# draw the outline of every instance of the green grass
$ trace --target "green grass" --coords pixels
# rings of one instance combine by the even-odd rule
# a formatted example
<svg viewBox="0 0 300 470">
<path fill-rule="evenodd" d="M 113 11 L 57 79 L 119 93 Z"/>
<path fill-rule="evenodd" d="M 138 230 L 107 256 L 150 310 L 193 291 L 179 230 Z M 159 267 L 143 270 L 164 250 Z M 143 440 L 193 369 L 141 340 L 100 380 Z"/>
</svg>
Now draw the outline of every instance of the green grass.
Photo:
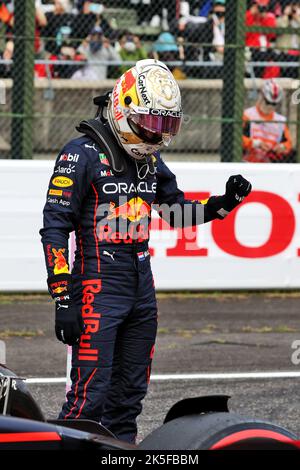
<svg viewBox="0 0 300 470">
<path fill-rule="evenodd" d="M 38 303 L 47 302 L 51 301 L 49 294 L 12 294 L 4 293 L 6 294 L 0 294 L 0 305 L 9 305 L 17 303 Z"/>
<path fill-rule="evenodd" d="M 0 330 L 0 338 L 3 339 L 8 339 L 12 337 L 31 338 L 40 336 L 44 336 L 44 331 L 42 330 L 28 330 L 24 329 L 18 330 L 7 329 L 3 330 Z"/>
<path fill-rule="evenodd" d="M 221 330 L 214 324 L 207 324 L 201 328 L 195 329 L 184 329 L 176 328 L 158 327 L 158 335 L 170 335 L 188 339 L 192 338 L 196 335 L 209 335 L 219 333 L 228 334 L 232 333 L 239 334 L 249 334 L 256 333 L 260 334 L 277 333 L 296 333 L 300 332 L 299 328 L 290 327 L 286 325 L 282 325 L 274 326 L 264 325 L 260 327 L 256 327 L 248 325 L 243 326 L 239 328 L 233 328 L 232 331 L 228 330 Z"/>
<path fill-rule="evenodd" d="M 261 291 L 165 291 L 157 292 L 157 299 L 162 300 L 174 299 L 184 301 L 190 299 L 210 299 L 218 301 L 235 300 L 246 300 L 254 296 L 258 296 L 267 300 L 300 298 L 300 290 L 288 291 L 290 290 L 278 290 L 270 291 L 263 290 Z M 0 293 L 0 305 L 9 305 L 17 303 L 27 303 L 31 304 L 36 303 L 51 302 L 50 294 L 44 293 L 45 294 L 39 293 L 38 294 L 32 293 Z"/>
<path fill-rule="evenodd" d="M 300 298 L 300 290 L 296 290 L 292 291 L 288 290 L 280 291 L 282 290 L 276 290 L 272 291 L 262 290 L 261 291 L 257 290 L 250 291 L 244 290 L 246 291 L 179 291 L 157 292 L 157 298 L 161 300 L 171 298 L 175 298 L 180 300 L 193 299 L 201 299 L 230 300 L 245 300 L 253 296 L 259 296 L 267 299 L 271 299 Z"/>
<path fill-rule="evenodd" d="M 257 327 L 246 326 L 242 328 L 242 332 L 245 333 L 295 333 L 300 331 L 300 329 L 295 328 L 286 326 L 287 325 L 280 325 L 275 327 L 267 326 Z"/>
</svg>

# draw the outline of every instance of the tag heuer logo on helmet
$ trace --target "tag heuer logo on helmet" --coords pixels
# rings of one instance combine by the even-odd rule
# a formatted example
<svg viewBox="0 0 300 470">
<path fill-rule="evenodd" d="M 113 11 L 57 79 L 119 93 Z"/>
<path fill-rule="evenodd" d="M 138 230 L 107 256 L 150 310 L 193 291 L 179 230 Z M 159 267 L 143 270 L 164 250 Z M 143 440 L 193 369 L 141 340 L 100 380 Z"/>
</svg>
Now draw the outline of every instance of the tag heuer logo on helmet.
<svg viewBox="0 0 300 470">
<path fill-rule="evenodd" d="M 140 74 L 138 78 L 138 88 L 142 98 L 145 105 L 149 105 L 151 102 L 147 95 L 147 92 L 145 84 L 146 76 L 145 74 Z"/>
</svg>

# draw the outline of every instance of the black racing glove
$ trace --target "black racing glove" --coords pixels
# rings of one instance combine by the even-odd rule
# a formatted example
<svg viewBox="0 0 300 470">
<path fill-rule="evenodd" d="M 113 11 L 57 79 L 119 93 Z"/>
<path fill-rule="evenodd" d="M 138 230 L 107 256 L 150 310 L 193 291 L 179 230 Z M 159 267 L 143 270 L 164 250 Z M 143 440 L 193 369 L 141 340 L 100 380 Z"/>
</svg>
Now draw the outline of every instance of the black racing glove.
<svg viewBox="0 0 300 470">
<path fill-rule="evenodd" d="M 226 206 L 229 211 L 233 209 L 244 200 L 245 197 L 248 196 L 252 189 L 252 186 L 250 182 L 246 180 L 243 176 L 239 175 L 234 175 L 229 178 L 226 184 L 225 201 Z"/>
<path fill-rule="evenodd" d="M 222 196 L 214 196 L 210 197 L 207 203 L 207 211 L 206 222 L 215 219 L 213 218 L 223 219 L 236 207 L 243 201 L 245 197 L 249 195 L 252 189 L 252 184 L 240 175 L 232 175 L 228 180 L 226 184 L 226 193 Z"/>
<path fill-rule="evenodd" d="M 80 309 L 73 304 L 72 299 L 72 287 L 71 274 L 62 274 L 54 275 L 48 278 L 48 286 L 50 294 L 55 301 L 55 331 L 57 339 L 62 342 L 71 346 L 77 344 L 80 338 L 82 332 L 84 332 L 84 323 L 81 314 Z"/>
</svg>

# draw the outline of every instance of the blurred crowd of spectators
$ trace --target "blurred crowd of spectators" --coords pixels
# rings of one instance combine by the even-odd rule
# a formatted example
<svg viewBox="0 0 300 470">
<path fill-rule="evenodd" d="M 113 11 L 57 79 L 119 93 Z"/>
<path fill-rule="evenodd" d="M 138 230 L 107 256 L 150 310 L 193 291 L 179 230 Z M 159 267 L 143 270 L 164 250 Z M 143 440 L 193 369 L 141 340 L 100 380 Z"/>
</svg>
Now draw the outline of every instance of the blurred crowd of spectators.
<svg viewBox="0 0 300 470">
<path fill-rule="evenodd" d="M 154 57 L 171 63 L 171 67 L 176 78 L 181 79 L 192 77 L 203 78 L 217 78 L 223 75 L 222 67 L 224 55 L 226 0 L 191 0 L 187 1 L 169 0 L 112 0 L 108 1 L 66 0 L 36 0 L 34 51 L 35 58 L 48 63 L 35 63 L 35 77 L 71 78 L 84 80 L 95 79 L 103 79 L 116 76 L 131 66 L 127 63 L 150 57 Z M 300 38 L 299 32 L 300 24 L 300 0 L 248 0 L 245 24 L 249 26 L 279 27 L 283 28 L 290 27 L 295 28 L 295 34 L 251 32 L 246 32 L 246 60 L 259 64 L 246 73 L 265 78 L 285 76 L 298 77 L 298 67 L 280 66 L 280 62 L 299 62 Z M 14 51 L 14 36 L 21 33 L 14 28 L 14 2 L 10 0 L 0 1 L 0 48 L 1 54 L 0 77 L 11 77 L 11 61 Z M 113 15 L 107 16 L 106 12 L 117 12 L 118 8 L 124 15 L 121 28 Z M 269 61 L 272 66 L 258 65 Z M 125 24 L 128 17 L 128 29 L 124 29 Z M 134 12 L 134 23 L 132 28 L 132 17 Z M 204 65 L 203 62 L 209 62 L 211 66 Z M 191 67 L 188 62 L 194 62 Z"/>
</svg>

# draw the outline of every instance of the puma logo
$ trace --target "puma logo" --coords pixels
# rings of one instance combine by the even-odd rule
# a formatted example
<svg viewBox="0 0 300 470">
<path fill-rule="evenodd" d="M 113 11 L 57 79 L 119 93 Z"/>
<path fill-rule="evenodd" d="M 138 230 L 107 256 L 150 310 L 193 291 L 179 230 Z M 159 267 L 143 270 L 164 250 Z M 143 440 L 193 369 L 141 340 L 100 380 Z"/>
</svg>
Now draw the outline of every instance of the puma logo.
<svg viewBox="0 0 300 470">
<path fill-rule="evenodd" d="M 90 148 L 97 152 L 97 149 L 95 148 L 95 144 L 91 145 L 85 144 L 86 149 L 87 148 Z"/>
<path fill-rule="evenodd" d="M 114 257 L 115 251 L 114 251 L 111 253 L 107 252 L 109 251 L 104 250 L 103 253 L 103 255 L 111 257 L 112 260 L 115 261 Z"/>
<path fill-rule="evenodd" d="M 61 309 L 62 308 L 68 309 L 68 305 L 65 305 L 58 303 L 57 310 Z"/>
</svg>

